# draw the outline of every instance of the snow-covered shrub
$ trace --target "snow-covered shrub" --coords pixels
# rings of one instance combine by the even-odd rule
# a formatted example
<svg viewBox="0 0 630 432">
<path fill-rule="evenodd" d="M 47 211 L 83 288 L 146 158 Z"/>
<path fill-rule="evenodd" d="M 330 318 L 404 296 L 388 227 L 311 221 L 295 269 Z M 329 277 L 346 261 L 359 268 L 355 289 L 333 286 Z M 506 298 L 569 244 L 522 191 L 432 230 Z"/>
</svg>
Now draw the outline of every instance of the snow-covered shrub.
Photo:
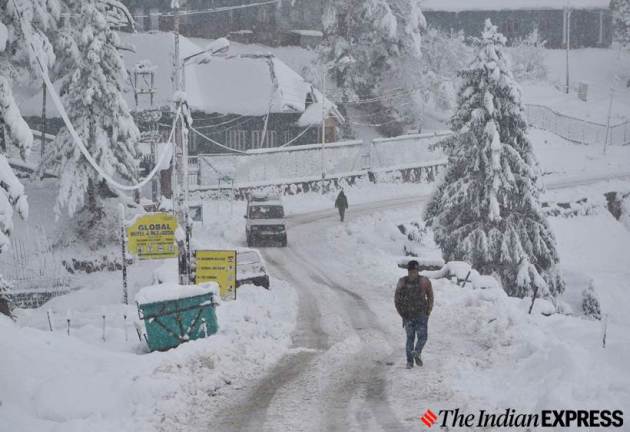
<svg viewBox="0 0 630 432">
<path fill-rule="evenodd" d="M 423 36 L 421 69 L 422 67 L 421 95 L 425 104 L 442 110 L 450 110 L 455 102 L 458 83 L 457 71 L 464 69 L 473 57 L 472 49 L 466 44 L 463 32 L 453 33 L 447 33 L 433 27 L 429 27 Z"/>
<path fill-rule="evenodd" d="M 612 12 L 614 29 L 614 40 L 626 48 L 630 48 L 630 0 L 612 0 L 610 6 Z"/>
<path fill-rule="evenodd" d="M 559 298 L 560 311 L 567 314 L 580 315 L 596 319 L 601 319 L 602 313 L 599 299 L 595 289 L 595 284 L 593 279 L 584 273 L 564 269 L 563 274 L 567 284 L 567 289 Z"/>
<path fill-rule="evenodd" d="M 7 281 L 0 275 L 0 314 L 3 314 L 9 317 L 12 317 L 12 312 L 13 306 L 8 297 L 8 291 L 10 287 L 10 283 Z"/>
<path fill-rule="evenodd" d="M 623 199 L 621 203 L 621 215 L 620 220 L 629 231 L 630 229 L 630 194 L 627 194 Z"/>
<path fill-rule="evenodd" d="M 546 78 L 547 74 L 547 69 L 545 63 L 545 47 L 546 41 L 540 39 L 538 29 L 534 29 L 527 37 L 515 40 L 509 52 L 511 58 L 513 74 L 517 81 L 540 80 Z"/>
<path fill-rule="evenodd" d="M 68 112 L 68 116 L 81 140 L 100 168 L 107 174 L 131 182 L 137 177 L 139 160 L 136 148 L 140 135 L 123 94 L 127 78 L 126 68 L 118 50 L 121 45 L 118 35 L 110 27 L 106 17 L 106 3 L 94 0 L 68 1 L 77 12 L 68 16 L 66 25 L 59 32 L 59 44 L 63 59 L 60 95 Z M 98 208 L 103 197 L 101 183 L 102 177 L 82 154 L 68 128 L 64 127 L 48 150 L 42 168 L 47 164 L 59 164 L 61 168 L 60 188 L 55 210 L 59 214 L 64 207 L 71 216 L 86 206 L 90 212 L 81 212 L 82 217 L 90 217 L 92 226 L 96 224 L 100 216 Z"/>
<path fill-rule="evenodd" d="M 322 68 L 329 69 L 331 80 L 339 90 L 338 100 L 343 104 L 355 107 L 362 114 L 359 123 L 372 125 L 389 135 L 401 132 L 402 123 L 414 122 L 417 111 L 413 106 L 414 102 L 412 94 L 420 78 L 421 50 L 421 31 L 427 25 L 417 1 L 399 0 L 331 0 L 326 3 L 322 20 L 324 35 L 319 49 Z"/>
<path fill-rule="evenodd" d="M 596 294 L 592 283 L 587 288 L 582 291 L 582 310 L 586 316 L 589 316 L 599 320 L 601 317 L 601 309 L 599 300 Z"/>
<path fill-rule="evenodd" d="M 419 254 L 418 249 L 420 249 L 427 237 L 428 231 L 423 222 L 413 222 L 406 224 L 401 224 L 397 226 L 399 231 L 408 239 L 403 246 L 403 251 L 406 256 L 412 256 L 417 257 Z"/>
<path fill-rule="evenodd" d="M 597 214 L 601 207 L 596 203 L 591 202 L 587 197 L 573 202 L 550 202 L 550 201 L 542 203 L 542 209 L 545 215 L 545 216 L 562 217 L 569 218 L 579 216 L 585 216 Z"/>
<path fill-rule="evenodd" d="M 540 191 L 538 187 L 539 167 L 528 138 L 520 88 L 514 79 L 504 52 L 505 38 L 488 19 L 478 46 L 478 54 L 470 66 L 460 72 L 463 83 L 458 95 L 458 106 L 451 120 L 454 138 L 448 147 L 449 163 L 444 180 L 437 188 L 425 212 L 426 225 L 433 229 L 436 243 L 440 246 L 446 261 L 466 261 L 483 274 L 498 274 L 507 293 L 512 296 L 524 297 L 536 292 L 539 297 L 560 294 L 564 289 L 564 283 L 557 267 L 559 260 L 554 236 L 540 205 Z"/>
</svg>

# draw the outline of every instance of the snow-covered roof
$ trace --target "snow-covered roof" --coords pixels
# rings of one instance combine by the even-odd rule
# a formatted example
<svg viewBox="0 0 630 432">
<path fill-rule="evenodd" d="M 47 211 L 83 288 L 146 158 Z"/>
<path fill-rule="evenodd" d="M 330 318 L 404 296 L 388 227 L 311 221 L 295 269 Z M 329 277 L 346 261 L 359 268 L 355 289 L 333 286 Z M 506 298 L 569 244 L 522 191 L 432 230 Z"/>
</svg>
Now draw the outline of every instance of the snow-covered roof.
<svg viewBox="0 0 630 432">
<path fill-rule="evenodd" d="M 314 94 L 316 100 L 321 100 L 321 95 L 296 72 L 275 56 L 258 54 L 241 54 L 222 57 L 197 56 L 185 66 L 185 81 L 187 100 L 192 110 L 210 113 L 262 116 L 268 112 L 304 114 L 307 110 L 306 101 L 308 93 Z M 154 80 L 155 91 L 153 106 L 159 107 L 171 104 L 174 91 L 172 79 L 173 71 L 174 34 L 164 32 L 151 33 L 120 33 L 121 43 L 134 49 L 121 51 L 127 70 L 133 71 L 138 64 L 151 64 L 155 71 Z M 41 116 L 42 98 L 40 89 L 33 89 L 30 93 L 21 91 L 16 98 L 23 115 Z M 180 37 L 180 58 L 188 58 L 204 49 L 185 37 Z M 300 125 L 321 124 L 321 105 L 318 114 L 300 120 Z M 127 103 L 132 110 L 137 109 L 131 84 L 126 94 Z M 332 116 L 342 119 L 332 102 L 327 101 L 327 108 Z M 47 103 L 47 117 L 59 117 L 52 103 Z M 140 108 L 148 107 L 149 96 L 140 96 Z M 129 78 L 133 82 L 133 72 Z"/>
<path fill-rule="evenodd" d="M 207 63 L 187 65 L 186 70 L 186 90 L 189 105 L 194 110 L 210 113 L 250 115 L 260 116 L 268 113 L 304 113 L 307 95 L 313 91 L 312 86 L 280 60 L 272 55 L 245 54 L 225 57 L 211 57 Z"/>
<path fill-rule="evenodd" d="M 452 11 L 454 12 L 479 10 L 483 11 L 502 10 L 559 10 L 564 9 L 567 5 L 567 0 L 477 0 L 473 1 L 469 0 L 422 0 L 422 11 Z M 573 9 L 608 9 L 610 0 L 568 0 L 568 6 Z"/>
</svg>

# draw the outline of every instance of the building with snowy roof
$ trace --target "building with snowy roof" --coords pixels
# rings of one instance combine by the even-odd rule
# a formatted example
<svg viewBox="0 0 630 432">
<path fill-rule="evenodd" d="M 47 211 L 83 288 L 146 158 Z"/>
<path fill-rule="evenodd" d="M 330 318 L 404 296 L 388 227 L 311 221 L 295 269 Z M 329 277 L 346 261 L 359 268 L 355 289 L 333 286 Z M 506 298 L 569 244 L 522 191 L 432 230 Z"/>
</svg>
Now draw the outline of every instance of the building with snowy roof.
<svg viewBox="0 0 630 432">
<path fill-rule="evenodd" d="M 567 22 L 570 26 L 570 43 L 572 48 L 587 47 L 609 47 L 612 42 L 612 21 L 608 0 L 464 0 L 423 0 L 422 10 L 429 25 L 449 32 L 463 31 L 466 36 L 479 36 L 483 28 L 485 19 L 489 18 L 511 42 L 526 36 L 536 29 L 548 48 L 557 48 L 566 47 L 567 35 Z"/>
<path fill-rule="evenodd" d="M 199 133 L 190 133 L 190 154 L 226 152 L 223 146 L 236 150 L 276 147 L 283 145 L 311 144 L 321 142 L 322 124 L 326 118 L 326 142 L 336 142 L 336 130 L 343 118 L 333 103 L 325 99 L 319 91 L 274 55 L 250 54 L 215 56 L 197 55 L 204 49 L 187 38 L 180 36 L 180 55 L 183 65 L 183 78 L 188 104 L 192 112 L 193 126 Z M 125 96 L 131 110 L 137 112 L 150 110 L 163 112 L 160 122 L 164 133 L 168 133 L 175 89 L 173 78 L 175 74 L 173 62 L 174 38 L 173 33 L 120 33 L 121 42 L 126 48 L 121 52 L 129 73 L 130 84 Z M 35 93 L 19 92 L 17 99 L 23 114 L 35 129 L 42 110 L 42 92 L 35 89 Z M 51 133 L 62 126 L 54 104 L 48 102 L 46 115 Z"/>
</svg>

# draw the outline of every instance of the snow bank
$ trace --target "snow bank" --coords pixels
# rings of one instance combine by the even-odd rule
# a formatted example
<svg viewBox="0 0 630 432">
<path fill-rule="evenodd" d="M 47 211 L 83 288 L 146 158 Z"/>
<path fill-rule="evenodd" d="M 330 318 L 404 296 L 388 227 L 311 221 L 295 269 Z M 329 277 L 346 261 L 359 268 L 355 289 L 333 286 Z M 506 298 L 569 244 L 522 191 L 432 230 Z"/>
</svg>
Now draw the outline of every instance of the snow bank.
<svg viewBox="0 0 630 432">
<path fill-rule="evenodd" d="M 630 405 L 630 375 L 626 370 L 630 357 L 630 324 L 627 313 L 630 299 L 626 289 L 630 266 L 629 233 L 608 214 L 568 219 L 552 217 L 551 224 L 558 237 L 561 262 L 567 268 L 579 268 L 595 280 L 606 312 L 610 314 L 606 349 L 602 348 L 602 322 L 554 313 L 555 306 L 537 298 L 530 316 L 531 299 L 510 298 L 492 279 L 480 275 L 477 282 L 486 289 L 473 290 L 469 285 L 462 287 L 445 279 L 432 280 L 436 302 L 429 323 L 429 340 L 423 354 L 425 368 L 410 375 L 404 368 L 404 336 L 400 329 L 400 320 L 392 305 L 395 280 L 404 274 L 391 262 L 398 259 L 395 252 L 403 248 L 404 236 L 392 236 L 383 226 L 408 221 L 422 209 L 412 206 L 406 209 L 377 211 L 331 230 L 326 254 L 346 257 L 344 264 L 351 265 L 355 283 L 366 284 L 360 293 L 378 312 L 387 328 L 400 337 L 392 337 L 394 350 L 399 349 L 401 366 L 389 369 L 387 385 L 393 408 L 400 419 L 418 418 L 417 398 L 442 408 L 459 408 L 471 412 L 481 409 L 498 412 L 508 407 L 530 412 L 546 409 L 593 409 L 599 407 L 622 409 Z M 466 263 L 448 263 L 443 269 L 445 274 L 451 271 L 463 280 L 470 268 Z M 612 307 L 613 298 L 617 305 Z"/>
<path fill-rule="evenodd" d="M 0 429 L 13 432 L 95 431 L 99 432 L 174 431 L 207 430 L 208 421 L 233 397 L 233 388 L 260 377 L 286 352 L 291 342 L 290 335 L 295 325 L 297 300 L 294 290 L 281 281 L 274 281 L 274 291 L 268 291 L 251 285 L 239 288 L 237 301 L 222 304 L 216 311 L 221 330 L 210 338 L 190 342 L 168 352 L 147 354 L 145 344 L 138 340 L 133 323 L 138 318 L 135 305 L 125 306 L 120 304 L 120 281 L 110 273 L 82 276 L 83 289 L 49 301 L 45 309 L 17 310 L 17 324 L 0 315 L 0 339 L 5 347 L 10 347 L 0 358 Z M 153 265 L 146 262 L 129 267 L 130 275 L 143 271 L 145 280 L 150 279 Z M 106 340 L 102 339 L 102 315 L 106 316 Z M 53 332 L 49 331 L 46 313 L 47 308 L 51 313 Z M 66 317 L 71 319 L 70 337 L 66 332 Z M 137 288 L 134 282 L 129 284 L 132 298 Z"/>
</svg>

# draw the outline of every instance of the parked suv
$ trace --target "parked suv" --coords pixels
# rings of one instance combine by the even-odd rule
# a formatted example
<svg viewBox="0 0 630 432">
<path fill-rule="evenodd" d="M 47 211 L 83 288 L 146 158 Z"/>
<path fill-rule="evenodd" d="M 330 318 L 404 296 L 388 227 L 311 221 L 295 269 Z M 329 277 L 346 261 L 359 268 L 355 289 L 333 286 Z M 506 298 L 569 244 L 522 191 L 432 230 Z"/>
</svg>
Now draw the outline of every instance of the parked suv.
<svg viewBox="0 0 630 432">
<path fill-rule="evenodd" d="M 237 251 L 237 287 L 246 284 L 251 284 L 257 286 L 261 286 L 267 289 L 270 289 L 270 279 L 266 269 L 264 261 L 258 250 L 254 249 L 240 248 Z"/>
<path fill-rule="evenodd" d="M 245 216 L 247 220 L 246 226 L 247 246 L 253 246 L 256 244 L 279 244 L 285 248 L 287 245 L 287 235 L 284 209 L 279 197 L 266 195 L 253 195 L 249 197 L 247 205 L 247 212 Z"/>
</svg>

